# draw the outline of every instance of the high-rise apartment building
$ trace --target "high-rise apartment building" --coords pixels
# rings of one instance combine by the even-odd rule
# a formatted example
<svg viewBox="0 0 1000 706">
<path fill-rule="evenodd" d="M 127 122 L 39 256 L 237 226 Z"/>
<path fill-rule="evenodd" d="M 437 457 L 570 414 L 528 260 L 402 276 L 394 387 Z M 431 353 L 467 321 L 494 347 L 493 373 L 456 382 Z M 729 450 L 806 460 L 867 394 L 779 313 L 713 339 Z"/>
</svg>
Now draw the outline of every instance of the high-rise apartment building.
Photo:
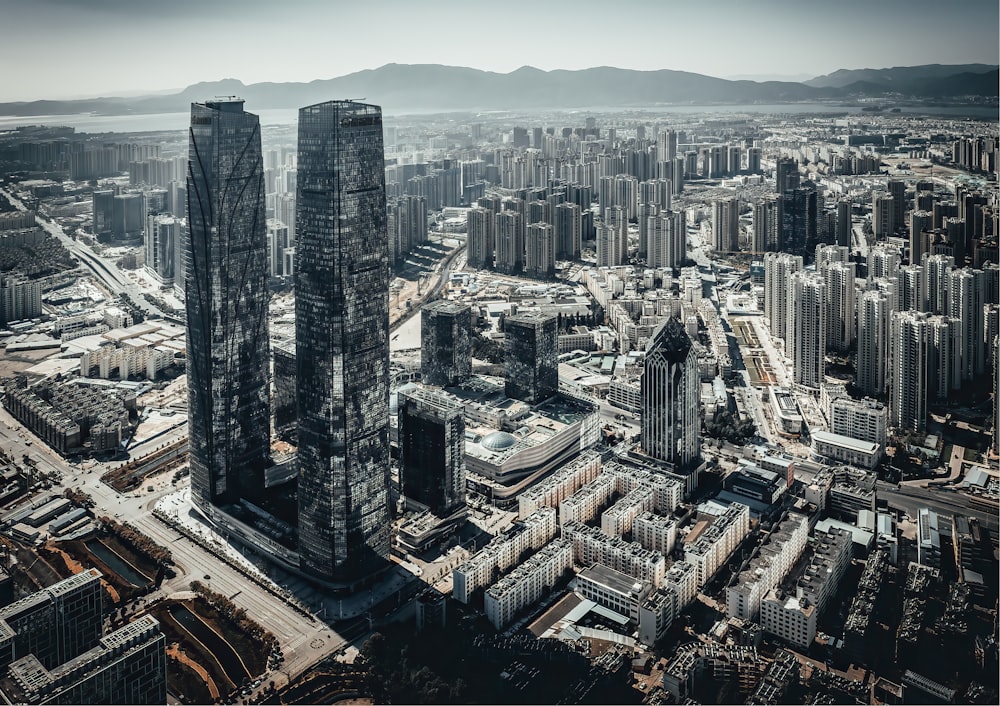
<svg viewBox="0 0 1000 706">
<path fill-rule="evenodd" d="M 889 384 L 889 422 L 891 426 L 920 433 L 926 430 L 927 407 L 930 399 L 943 400 L 961 384 L 961 366 L 958 351 L 961 335 L 961 322 L 956 319 L 913 311 L 902 311 L 892 313 L 890 329 Z"/>
<path fill-rule="evenodd" d="M 507 274 L 517 274 L 522 271 L 524 264 L 524 243 L 525 233 L 522 214 L 513 210 L 505 210 L 496 214 L 494 218 L 495 250 L 495 267 L 497 271 Z"/>
<path fill-rule="evenodd" d="M 263 488 L 263 471 L 269 460 L 270 428 L 268 362 L 268 312 L 266 223 L 259 118 L 244 111 L 242 99 L 226 99 L 192 104 L 187 187 L 188 234 L 184 260 L 187 324 L 187 370 L 189 405 L 189 433 L 192 500 L 203 511 L 255 497 Z"/>
<path fill-rule="evenodd" d="M 867 259 L 868 279 L 892 278 L 895 277 L 899 268 L 901 261 L 899 250 L 894 246 L 881 244 L 873 247 L 869 250 Z"/>
<path fill-rule="evenodd" d="M 778 338 L 785 339 L 787 335 L 786 327 L 788 320 L 791 297 L 791 277 L 794 273 L 803 270 L 803 260 L 801 256 L 784 253 L 769 253 L 764 256 L 765 279 L 764 316 L 769 322 L 772 335 Z"/>
<path fill-rule="evenodd" d="M 775 196 L 770 196 L 754 204 L 753 209 L 753 228 L 751 240 L 751 251 L 755 253 L 763 253 L 769 251 L 774 251 L 778 250 L 781 224 L 781 200 Z"/>
<path fill-rule="evenodd" d="M 655 216 L 650 217 L 647 224 L 648 240 L 648 250 L 647 265 L 652 268 L 666 268 L 679 269 L 686 258 L 686 240 L 685 217 L 684 212 L 670 211 L 664 211 Z"/>
<path fill-rule="evenodd" d="M 713 241 L 713 247 L 716 252 L 737 252 L 739 248 L 739 200 L 735 198 L 725 200 L 715 201 L 713 205 L 713 219 L 712 223 Z"/>
<path fill-rule="evenodd" d="M 699 382 L 697 359 L 691 340 L 679 319 L 672 315 L 651 337 L 647 346 L 641 383 L 642 425 L 642 449 L 648 456 L 683 467 L 691 465 L 699 456 L 699 433 L 700 427 Z"/>
<path fill-rule="evenodd" d="M 861 294 L 857 309 L 857 332 L 856 385 L 864 394 L 883 399 L 887 386 L 886 365 L 889 349 L 889 325 L 892 308 L 890 297 L 883 291 L 877 290 L 867 290 Z"/>
<path fill-rule="evenodd" d="M 388 357 L 388 239 L 386 221 L 381 108 L 352 101 L 332 101 L 302 108 L 299 112 L 298 134 L 296 306 L 296 359 L 297 363 L 299 544 L 300 568 L 313 576 L 336 582 L 351 582 L 385 566 L 390 550 L 389 518 Z"/>
<path fill-rule="evenodd" d="M 797 272 L 791 276 L 792 299 L 789 305 L 786 343 L 786 351 L 792 360 L 793 368 L 793 379 L 797 384 L 817 388 L 824 382 L 826 341 L 826 319 L 829 307 L 826 284 L 818 273 Z"/>
<path fill-rule="evenodd" d="M 555 271 L 555 240 L 553 227 L 547 223 L 539 222 L 527 225 L 525 240 L 525 271 L 528 275 L 545 278 L 552 277 Z"/>
<path fill-rule="evenodd" d="M 409 505 L 426 508 L 440 517 L 447 517 L 465 504 L 464 408 L 440 392 L 420 387 L 399 392 L 397 417 L 398 421 L 400 457 L 400 489 Z"/>
<path fill-rule="evenodd" d="M 438 300 L 423 307 L 420 312 L 421 318 L 421 377 L 423 382 L 430 385 L 447 386 L 457 385 L 470 376 L 472 371 L 471 357 L 472 315 L 470 306 L 447 300 Z"/>
<path fill-rule="evenodd" d="M 537 311 L 506 317 L 504 325 L 505 337 L 504 341 L 506 374 L 505 379 L 505 395 L 532 405 L 540 403 L 558 393 L 558 320 L 556 315 L 548 315 Z"/>
<path fill-rule="evenodd" d="M 878 193 L 873 196 L 872 219 L 872 226 L 875 238 L 878 240 L 884 240 L 895 231 L 894 223 L 895 201 L 892 196 L 882 193 Z"/>
<path fill-rule="evenodd" d="M 826 345 L 829 349 L 845 352 L 851 348 L 854 342 L 855 326 L 855 306 L 856 300 L 854 263 L 832 262 L 823 266 L 820 271 L 826 286 L 828 309 L 826 314 L 827 320 Z"/>
<path fill-rule="evenodd" d="M 495 245 L 494 240 L 494 213 L 487 209 L 480 207 L 474 207 L 467 212 L 467 260 L 469 267 L 487 269 L 493 267 Z"/>
</svg>

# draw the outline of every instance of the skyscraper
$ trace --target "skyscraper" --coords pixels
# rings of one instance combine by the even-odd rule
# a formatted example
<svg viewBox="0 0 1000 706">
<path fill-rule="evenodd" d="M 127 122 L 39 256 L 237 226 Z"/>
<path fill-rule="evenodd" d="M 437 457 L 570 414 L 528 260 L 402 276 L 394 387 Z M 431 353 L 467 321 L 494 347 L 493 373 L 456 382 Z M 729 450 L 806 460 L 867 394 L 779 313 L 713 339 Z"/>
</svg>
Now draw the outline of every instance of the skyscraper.
<svg viewBox="0 0 1000 706">
<path fill-rule="evenodd" d="M 442 386 L 457 385 L 472 374 L 471 357 L 472 314 L 470 306 L 440 299 L 423 307 L 421 311 L 421 376 L 424 383 Z"/>
<path fill-rule="evenodd" d="M 389 554 L 388 323 L 388 255 L 381 108 L 349 101 L 332 101 L 303 108 L 299 111 L 296 249 L 296 351 L 298 391 L 299 533 L 300 569 L 320 578 L 340 582 L 351 582 L 384 566 Z"/>
<path fill-rule="evenodd" d="M 207 513 L 213 505 L 230 505 L 263 489 L 263 471 L 269 460 L 269 419 L 266 218 L 259 121 L 256 115 L 243 111 L 243 100 L 232 98 L 191 105 L 187 188 L 189 229 L 184 262 L 187 322 L 187 361 L 191 487 L 193 502 Z"/>
<path fill-rule="evenodd" d="M 465 504 L 464 408 L 438 391 L 419 388 L 398 392 L 398 416 L 401 492 L 407 503 L 425 507 L 443 519 Z"/>
<path fill-rule="evenodd" d="M 558 393 L 558 344 L 557 315 L 545 315 L 539 311 L 506 317 L 505 323 L 505 395 L 532 404 L 538 404 Z"/>
<path fill-rule="evenodd" d="M 651 337 L 647 347 L 641 384 L 642 424 L 642 449 L 648 456 L 683 467 L 689 465 L 699 457 L 700 406 L 699 401 L 699 379 L 696 356 L 691 340 L 679 319 L 672 315 Z"/>
</svg>

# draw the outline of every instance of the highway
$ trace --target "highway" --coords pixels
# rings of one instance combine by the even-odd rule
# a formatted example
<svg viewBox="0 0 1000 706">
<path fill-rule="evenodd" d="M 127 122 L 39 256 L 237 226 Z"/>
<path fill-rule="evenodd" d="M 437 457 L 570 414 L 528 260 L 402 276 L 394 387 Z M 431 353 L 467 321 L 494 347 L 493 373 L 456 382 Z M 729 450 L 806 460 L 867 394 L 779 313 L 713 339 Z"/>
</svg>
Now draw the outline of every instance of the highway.
<svg viewBox="0 0 1000 706">
<path fill-rule="evenodd" d="M 140 288 L 118 269 L 115 263 L 105 259 L 95 253 L 86 245 L 69 237 L 57 223 L 36 212 L 36 221 L 39 226 L 51 235 L 61 241 L 71 254 L 75 256 L 82 265 L 87 268 L 111 295 L 127 294 L 135 306 L 151 317 L 162 317 L 167 315 L 145 299 Z M 1 188 L 0 193 L 4 194 L 18 210 L 26 210 L 24 204 L 7 188 Z"/>
</svg>

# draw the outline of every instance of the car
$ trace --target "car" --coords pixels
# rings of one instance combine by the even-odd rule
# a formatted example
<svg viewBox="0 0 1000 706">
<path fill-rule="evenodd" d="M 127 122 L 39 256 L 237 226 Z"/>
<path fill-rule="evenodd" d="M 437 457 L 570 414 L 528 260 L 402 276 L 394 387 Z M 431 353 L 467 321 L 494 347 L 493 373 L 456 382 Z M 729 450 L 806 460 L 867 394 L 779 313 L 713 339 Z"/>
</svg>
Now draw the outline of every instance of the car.
<svg viewBox="0 0 1000 706">
<path fill-rule="evenodd" d="M 207 574 L 206 574 L 202 576 L 204 580 L 211 580 L 211 576 Z"/>
</svg>

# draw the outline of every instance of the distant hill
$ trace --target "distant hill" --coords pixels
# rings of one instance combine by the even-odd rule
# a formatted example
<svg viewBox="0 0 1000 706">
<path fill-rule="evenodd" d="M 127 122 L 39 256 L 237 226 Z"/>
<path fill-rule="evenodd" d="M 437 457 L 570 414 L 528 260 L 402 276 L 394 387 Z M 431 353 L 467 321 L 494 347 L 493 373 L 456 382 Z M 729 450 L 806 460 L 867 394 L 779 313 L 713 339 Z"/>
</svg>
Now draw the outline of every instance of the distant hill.
<svg viewBox="0 0 1000 706">
<path fill-rule="evenodd" d="M 936 79 L 944 79 L 961 74 L 984 74 L 997 71 L 998 65 L 976 64 L 953 65 L 929 64 L 920 66 L 873 69 L 868 68 L 852 70 L 842 69 L 826 75 L 816 77 L 803 82 L 806 85 L 819 88 L 842 88 L 858 82 L 864 82 L 883 87 L 905 87 L 912 84 L 916 85 Z M 995 84 L 992 89 L 996 91 Z"/>
<path fill-rule="evenodd" d="M 251 109 L 295 108 L 336 98 L 363 98 L 397 114 L 415 110 L 505 110 L 602 106 L 639 106 L 655 104 L 739 104 L 774 103 L 878 96 L 892 91 L 927 97 L 971 94 L 997 96 L 997 68 L 984 65 L 906 67 L 840 71 L 805 82 L 726 80 L 689 72 L 667 70 L 645 71 L 600 67 L 574 71 L 564 70 L 544 71 L 527 66 L 505 74 L 462 67 L 425 64 L 389 64 L 379 68 L 306 83 L 259 83 L 247 85 L 235 79 L 198 83 L 172 94 L 57 101 L 42 101 L 0 104 L 0 115 L 24 116 L 89 112 L 116 114 L 186 111 L 191 103 L 222 95 L 240 95 Z"/>
</svg>

